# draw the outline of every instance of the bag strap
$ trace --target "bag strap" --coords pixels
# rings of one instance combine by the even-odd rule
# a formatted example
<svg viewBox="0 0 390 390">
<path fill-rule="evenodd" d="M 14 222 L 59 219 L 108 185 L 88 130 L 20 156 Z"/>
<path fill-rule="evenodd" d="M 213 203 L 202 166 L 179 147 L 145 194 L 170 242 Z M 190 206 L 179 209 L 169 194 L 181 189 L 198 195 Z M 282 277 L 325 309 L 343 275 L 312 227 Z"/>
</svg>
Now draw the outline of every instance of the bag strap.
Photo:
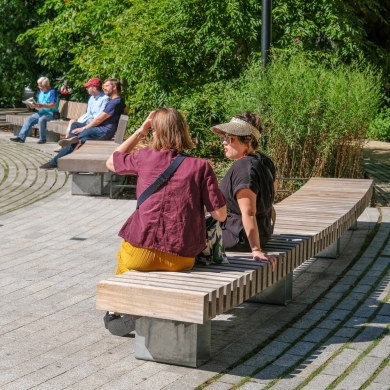
<svg viewBox="0 0 390 390">
<path fill-rule="evenodd" d="M 160 174 L 157 178 L 140 196 L 137 201 L 137 205 L 136 209 L 138 209 L 142 203 L 160 188 L 172 175 L 188 155 L 185 153 L 181 153 L 175 158 L 164 172 Z"/>
</svg>

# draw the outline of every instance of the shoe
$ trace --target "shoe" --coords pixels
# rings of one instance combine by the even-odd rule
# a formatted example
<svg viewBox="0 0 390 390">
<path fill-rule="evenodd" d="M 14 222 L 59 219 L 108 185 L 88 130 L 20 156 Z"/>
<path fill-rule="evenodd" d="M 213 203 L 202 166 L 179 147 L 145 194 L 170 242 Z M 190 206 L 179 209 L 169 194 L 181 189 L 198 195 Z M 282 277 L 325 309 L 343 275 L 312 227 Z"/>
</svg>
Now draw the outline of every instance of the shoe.
<svg viewBox="0 0 390 390">
<path fill-rule="evenodd" d="M 11 141 L 19 143 L 24 143 L 25 141 L 19 137 L 14 137 L 16 138 L 10 138 L 10 142 Z"/>
<path fill-rule="evenodd" d="M 40 140 L 36 143 L 39 144 L 45 144 L 46 142 L 46 140 Z"/>
<path fill-rule="evenodd" d="M 117 315 L 113 313 L 106 312 L 104 319 L 105 328 L 109 330 L 110 333 L 116 336 L 124 337 L 131 332 L 135 330 L 135 320 L 140 317 L 126 314 L 121 315 Z"/>
<path fill-rule="evenodd" d="M 39 167 L 41 169 L 51 170 L 56 168 L 55 166 L 50 163 L 52 162 L 48 162 L 44 164 Z"/>
<path fill-rule="evenodd" d="M 77 143 L 79 142 L 79 138 L 77 136 L 73 136 L 73 137 L 63 139 L 58 142 L 59 145 L 63 147 L 66 146 Z"/>
<path fill-rule="evenodd" d="M 60 146 L 58 147 L 55 149 L 54 148 L 54 152 L 58 152 L 57 153 L 61 151 L 62 149 L 62 147 Z"/>
</svg>

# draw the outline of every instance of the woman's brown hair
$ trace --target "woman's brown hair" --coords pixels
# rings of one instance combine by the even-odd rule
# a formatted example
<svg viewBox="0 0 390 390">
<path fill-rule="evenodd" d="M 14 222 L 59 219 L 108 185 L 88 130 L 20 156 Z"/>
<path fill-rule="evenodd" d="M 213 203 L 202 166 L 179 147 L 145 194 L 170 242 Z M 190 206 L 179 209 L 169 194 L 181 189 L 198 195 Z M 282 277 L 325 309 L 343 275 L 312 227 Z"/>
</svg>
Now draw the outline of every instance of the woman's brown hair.
<svg viewBox="0 0 390 390">
<path fill-rule="evenodd" d="M 182 115 L 176 109 L 169 107 L 156 109 L 152 121 L 152 126 L 154 133 L 152 147 L 157 150 L 176 149 L 180 153 L 187 149 L 191 149 L 195 147 L 189 135 L 188 127 L 186 122 Z"/>
</svg>

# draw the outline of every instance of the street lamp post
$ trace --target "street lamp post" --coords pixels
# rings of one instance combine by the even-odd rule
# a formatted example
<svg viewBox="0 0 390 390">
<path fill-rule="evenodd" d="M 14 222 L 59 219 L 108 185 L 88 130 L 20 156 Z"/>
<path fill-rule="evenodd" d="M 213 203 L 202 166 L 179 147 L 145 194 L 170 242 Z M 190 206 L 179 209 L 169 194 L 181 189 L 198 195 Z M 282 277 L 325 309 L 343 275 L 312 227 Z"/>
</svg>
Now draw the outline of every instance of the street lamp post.
<svg viewBox="0 0 390 390">
<path fill-rule="evenodd" d="M 272 0 L 262 0 L 262 19 L 261 42 L 261 49 L 264 69 L 267 66 L 269 58 L 270 47 L 272 38 Z"/>
</svg>

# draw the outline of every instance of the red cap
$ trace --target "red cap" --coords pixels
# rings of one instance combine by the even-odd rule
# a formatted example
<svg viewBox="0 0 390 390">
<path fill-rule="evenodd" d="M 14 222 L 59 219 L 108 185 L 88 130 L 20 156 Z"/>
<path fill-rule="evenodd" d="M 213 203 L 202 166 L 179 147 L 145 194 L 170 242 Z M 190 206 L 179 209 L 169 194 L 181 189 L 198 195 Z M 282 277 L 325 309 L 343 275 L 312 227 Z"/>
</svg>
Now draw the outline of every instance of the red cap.
<svg viewBox="0 0 390 390">
<path fill-rule="evenodd" d="M 84 87 L 92 86 L 101 87 L 102 85 L 101 80 L 98 78 L 91 78 L 88 82 L 84 84 Z"/>
</svg>

